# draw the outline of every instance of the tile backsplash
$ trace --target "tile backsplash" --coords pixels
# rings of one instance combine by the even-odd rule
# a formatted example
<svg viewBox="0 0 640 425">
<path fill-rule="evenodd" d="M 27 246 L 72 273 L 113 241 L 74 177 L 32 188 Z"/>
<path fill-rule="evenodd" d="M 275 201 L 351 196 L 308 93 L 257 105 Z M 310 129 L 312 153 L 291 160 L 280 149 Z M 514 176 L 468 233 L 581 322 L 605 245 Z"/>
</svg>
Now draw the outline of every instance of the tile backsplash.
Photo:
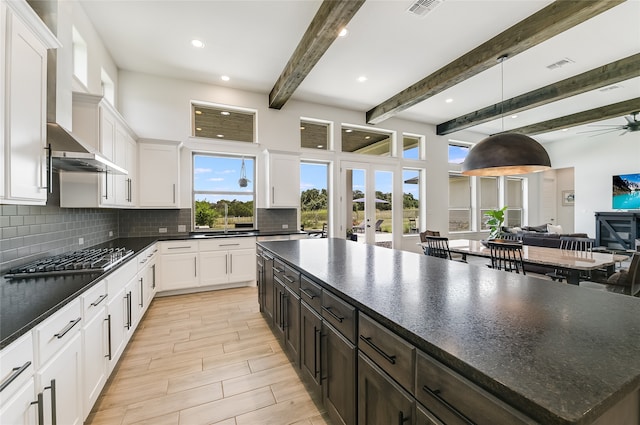
<svg viewBox="0 0 640 425">
<path fill-rule="evenodd" d="M 191 209 L 150 210 L 132 209 L 130 210 L 120 210 L 118 223 L 121 236 L 134 237 L 188 235 L 191 230 Z M 160 233 L 160 229 L 167 231 Z"/>
<path fill-rule="evenodd" d="M 293 208 L 277 208 L 279 209 L 271 208 L 258 208 L 256 212 L 256 218 L 257 228 L 261 231 L 280 231 L 284 229 L 283 225 L 287 225 L 286 230 L 297 231 L 297 209 Z"/>
</svg>

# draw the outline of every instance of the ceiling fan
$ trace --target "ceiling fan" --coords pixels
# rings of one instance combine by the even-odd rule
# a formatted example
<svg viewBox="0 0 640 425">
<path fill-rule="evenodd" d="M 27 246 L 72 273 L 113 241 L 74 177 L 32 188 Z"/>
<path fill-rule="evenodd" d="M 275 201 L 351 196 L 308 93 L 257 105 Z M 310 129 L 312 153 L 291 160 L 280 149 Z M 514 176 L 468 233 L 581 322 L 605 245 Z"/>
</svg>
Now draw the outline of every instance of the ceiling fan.
<svg viewBox="0 0 640 425">
<path fill-rule="evenodd" d="M 591 125 L 588 127 L 603 127 L 603 128 L 581 132 L 581 133 L 596 132 L 600 132 L 599 134 L 595 134 L 594 136 L 599 135 L 610 133 L 610 132 L 623 131 L 620 135 L 621 136 L 629 132 L 633 132 L 640 131 L 640 121 L 638 116 L 640 113 L 640 111 L 637 111 L 628 116 L 624 116 L 627 122 L 626 124 L 622 125 Z"/>
</svg>

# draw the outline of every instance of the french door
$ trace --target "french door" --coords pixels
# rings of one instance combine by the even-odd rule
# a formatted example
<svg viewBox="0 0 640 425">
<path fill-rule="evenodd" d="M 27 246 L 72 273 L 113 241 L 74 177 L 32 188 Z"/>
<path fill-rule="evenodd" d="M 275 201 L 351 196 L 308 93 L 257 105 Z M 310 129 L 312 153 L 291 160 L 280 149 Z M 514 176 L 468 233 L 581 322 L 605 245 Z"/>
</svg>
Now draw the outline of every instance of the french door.
<svg viewBox="0 0 640 425">
<path fill-rule="evenodd" d="M 358 242 L 392 247 L 393 239 L 393 194 L 394 168 L 376 164 L 342 161 L 341 166 L 342 201 L 342 221 L 345 225 L 347 235 L 353 234 Z"/>
</svg>

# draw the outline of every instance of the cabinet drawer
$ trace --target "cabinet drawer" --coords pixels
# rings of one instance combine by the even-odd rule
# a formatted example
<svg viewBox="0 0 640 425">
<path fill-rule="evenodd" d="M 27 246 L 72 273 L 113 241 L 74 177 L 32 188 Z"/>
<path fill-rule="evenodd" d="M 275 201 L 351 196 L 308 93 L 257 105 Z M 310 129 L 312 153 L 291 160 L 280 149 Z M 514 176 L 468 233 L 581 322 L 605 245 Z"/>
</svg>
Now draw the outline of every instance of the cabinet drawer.
<svg viewBox="0 0 640 425">
<path fill-rule="evenodd" d="M 81 308 L 79 299 L 76 299 L 47 319 L 42 324 L 35 328 L 35 338 L 37 345 L 37 350 L 36 350 L 39 368 L 45 364 L 48 360 L 80 331 L 81 327 Z"/>
<path fill-rule="evenodd" d="M 31 333 L 27 333 L 0 351 L 0 405 L 4 405 L 7 400 L 31 378 L 34 372 L 33 352 L 33 342 Z"/>
<path fill-rule="evenodd" d="M 316 312 L 320 313 L 322 305 L 322 291 L 321 287 L 313 282 L 309 279 L 303 275 L 301 275 L 300 282 L 300 295 L 301 299 L 308 303 Z"/>
<path fill-rule="evenodd" d="M 199 241 L 199 251 L 225 250 L 244 249 L 251 248 L 255 248 L 255 238 L 251 237 L 241 237 L 239 238 L 217 238 Z"/>
<path fill-rule="evenodd" d="M 283 283 L 297 295 L 299 295 L 300 283 L 300 273 L 296 270 L 290 267 L 285 265 L 283 270 L 285 270 L 282 276 Z"/>
<path fill-rule="evenodd" d="M 108 296 L 106 280 L 102 280 L 80 296 L 82 306 L 83 318 L 85 324 L 89 322 L 92 318 L 96 316 L 108 302 Z"/>
<path fill-rule="evenodd" d="M 138 271 L 142 270 L 147 263 L 152 260 L 155 255 L 158 251 L 158 247 L 154 244 L 146 249 L 142 252 L 138 254 L 136 259 L 138 264 Z"/>
<path fill-rule="evenodd" d="M 192 241 L 186 240 L 184 241 L 178 241 L 162 242 L 160 248 L 160 254 L 172 254 L 189 253 L 198 252 L 198 241 Z"/>
<path fill-rule="evenodd" d="M 322 291 L 322 317 L 330 323 L 344 335 L 351 343 L 356 344 L 356 311 L 354 307 L 341 300 L 327 291 Z"/>
<path fill-rule="evenodd" d="M 535 422 L 455 372 L 425 354 L 418 351 L 417 356 L 416 388 L 415 393 L 417 398 L 428 410 L 432 412 L 443 422 L 449 424 L 487 423 L 504 424 L 531 424 Z"/>
<path fill-rule="evenodd" d="M 411 393 L 414 387 L 413 381 L 415 361 L 415 348 L 400 337 L 390 331 L 366 315 L 360 313 L 358 323 L 358 348 L 408 391 Z"/>
<path fill-rule="evenodd" d="M 137 263 L 134 258 L 134 260 L 128 261 L 120 266 L 111 274 L 106 277 L 107 285 L 107 292 L 111 293 L 115 293 L 121 290 L 130 280 L 134 278 L 137 273 L 138 268 Z"/>
</svg>

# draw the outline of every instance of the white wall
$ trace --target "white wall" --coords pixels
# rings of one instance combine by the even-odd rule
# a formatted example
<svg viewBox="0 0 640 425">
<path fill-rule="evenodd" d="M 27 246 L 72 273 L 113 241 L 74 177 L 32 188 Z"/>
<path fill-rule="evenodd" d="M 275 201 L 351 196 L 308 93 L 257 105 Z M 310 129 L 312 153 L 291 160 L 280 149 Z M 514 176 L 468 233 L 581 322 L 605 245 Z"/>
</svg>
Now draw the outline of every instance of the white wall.
<svg viewBox="0 0 640 425">
<path fill-rule="evenodd" d="M 615 132 L 609 134 L 591 137 L 585 136 L 559 142 L 547 143 L 545 147 L 549 153 L 553 168 L 561 168 L 574 167 L 575 173 L 575 232 L 584 232 L 595 238 L 595 218 L 594 213 L 600 211 L 612 211 L 612 176 L 617 174 L 634 173 L 640 172 L 640 132 L 626 134 L 622 136 Z"/>
</svg>

